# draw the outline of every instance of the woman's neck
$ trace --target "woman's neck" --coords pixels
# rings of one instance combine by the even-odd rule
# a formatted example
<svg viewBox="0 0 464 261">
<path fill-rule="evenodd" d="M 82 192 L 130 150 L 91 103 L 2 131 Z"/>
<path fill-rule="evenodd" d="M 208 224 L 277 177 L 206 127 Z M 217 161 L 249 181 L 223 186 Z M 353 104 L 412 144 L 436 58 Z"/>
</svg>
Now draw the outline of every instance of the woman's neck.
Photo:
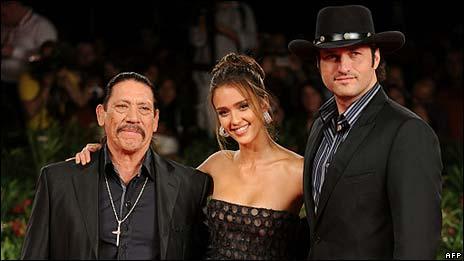
<svg viewBox="0 0 464 261">
<path fill-rule="evenodd" d="M 240 164 L 255 164 L 263 161 L 264 160 L 269 160 L 270 156 L 277 147 L 277 145 L 271 138 L 267 132 L 263 132 L 257 136 L 255 140 L 254 140 L 248 144 L 244 145 L 239 145 L 239 151 L 235 155 L 234 159 Z"/>
</svg>

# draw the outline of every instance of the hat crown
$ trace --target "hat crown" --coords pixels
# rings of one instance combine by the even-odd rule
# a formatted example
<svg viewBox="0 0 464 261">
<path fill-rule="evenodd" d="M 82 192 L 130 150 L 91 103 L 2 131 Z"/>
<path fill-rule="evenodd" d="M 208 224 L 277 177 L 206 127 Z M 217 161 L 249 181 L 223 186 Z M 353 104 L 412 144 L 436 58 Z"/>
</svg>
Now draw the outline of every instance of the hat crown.
<svg viewBox="0 0 464 261">
<path fill-rule="evenodd" d="M 315 37 L 317 39 L 321 36 L 337 33 L 355 32 L 360 33 L 375 33 L 374 25 L 371 13 L 369 9 L 360 5 L 349 5 L 345 6 L 332 6 L 326 7 L 320 10 L 317 17 Z"/>
<path fill-rule="evenodd" d="M 324 49 L 343 48 L 359 45 L 374 45 L 378 48 L 385 54 L 391 53 L 401 48 L 405 42 L 405 37 L 403 33 L 398 31 L 387 31 L 376 33 L 374 27 L 371 11 L 363 5 L 346 5 L 344 6 L 332 6 L 326 7 L 320 10 L 317 16 L 315 35 L 315 39 L 311 42 L 304 39 L 297 39 L 290 42 L 288 47 L 291 52 L 302 58 L 314 58 L 318 50 Z"/>
</svg>

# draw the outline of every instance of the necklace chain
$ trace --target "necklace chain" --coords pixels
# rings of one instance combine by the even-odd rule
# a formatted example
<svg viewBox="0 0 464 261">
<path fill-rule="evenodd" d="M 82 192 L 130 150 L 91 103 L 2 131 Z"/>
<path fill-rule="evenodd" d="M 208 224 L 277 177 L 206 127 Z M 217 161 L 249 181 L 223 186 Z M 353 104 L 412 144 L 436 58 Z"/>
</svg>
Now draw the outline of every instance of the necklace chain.
<svg viewBox="0 0 464 261">
<path fill-rule="evenodd" d="M 123 223 L 129 216 L 132 212 L 137 204 L 144 190 L 146 184 L 148 180 L 148 177 L 146 177 L 145 181 L 139 194 L 135 202 L 132 207 L 126 215 L 122 220 L 119 219 L 117 214 L 116 211 L 112 197 L 112 196 L 108 182 L 106 175 L 104 175 L 106 185 L 110 200 L 111 205 L 116 219 L 119 224 Z"/>
</svg>

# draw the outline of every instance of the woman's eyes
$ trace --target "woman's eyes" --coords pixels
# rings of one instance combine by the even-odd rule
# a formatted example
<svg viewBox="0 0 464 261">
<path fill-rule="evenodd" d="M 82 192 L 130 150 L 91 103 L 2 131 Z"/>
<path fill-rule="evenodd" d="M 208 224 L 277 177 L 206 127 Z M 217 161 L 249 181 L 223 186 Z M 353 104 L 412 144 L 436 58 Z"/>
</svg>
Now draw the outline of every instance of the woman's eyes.
<svg viewBox="0 0 464 261">
<path fill-rule="evenodd" d="M 244 110 L 249 108 L 249 105 L 247 104 L 241 104 L 240 107 L 241 110 Z"/>
<path fill-rule="evenodd" d="M 219 116 L 223 117 L 227 116 L 228 112 L 224 111 L 219 111 L 218 114 Z"/>
<path fill-rule="evenodd" d="M 245 111 L 245 110 L 249 109 L 249 104 L 247 103 L 242 103 L 244 104 L 239 104 L 237 108 L 241 111 Z M 221 117 L 227 117 L 225 116 L 229 115 L 230 111 L 228 110 L 220 110 L 222 111 L 217 111 L 217 114 Z"/>
</svg>

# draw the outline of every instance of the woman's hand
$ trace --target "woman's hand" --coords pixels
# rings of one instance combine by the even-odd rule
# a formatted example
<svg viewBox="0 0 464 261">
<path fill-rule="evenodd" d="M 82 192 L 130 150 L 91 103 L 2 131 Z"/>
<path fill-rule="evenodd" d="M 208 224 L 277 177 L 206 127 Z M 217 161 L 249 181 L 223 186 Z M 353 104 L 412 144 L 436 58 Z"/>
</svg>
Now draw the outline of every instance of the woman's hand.
<svg viewBox="0 0 464 261">
<path fill-rule="evenodd" d="M 85 165 L 90 162 L 91 159 L 90 154 L 91 152 L 95 152 L 101 149 L 102 145 L 98 143 L 89 143 L 83 148 L 81 152 L 76 153 L 75 158 L 75 163 L 78 164 Z"/>
</svg>

